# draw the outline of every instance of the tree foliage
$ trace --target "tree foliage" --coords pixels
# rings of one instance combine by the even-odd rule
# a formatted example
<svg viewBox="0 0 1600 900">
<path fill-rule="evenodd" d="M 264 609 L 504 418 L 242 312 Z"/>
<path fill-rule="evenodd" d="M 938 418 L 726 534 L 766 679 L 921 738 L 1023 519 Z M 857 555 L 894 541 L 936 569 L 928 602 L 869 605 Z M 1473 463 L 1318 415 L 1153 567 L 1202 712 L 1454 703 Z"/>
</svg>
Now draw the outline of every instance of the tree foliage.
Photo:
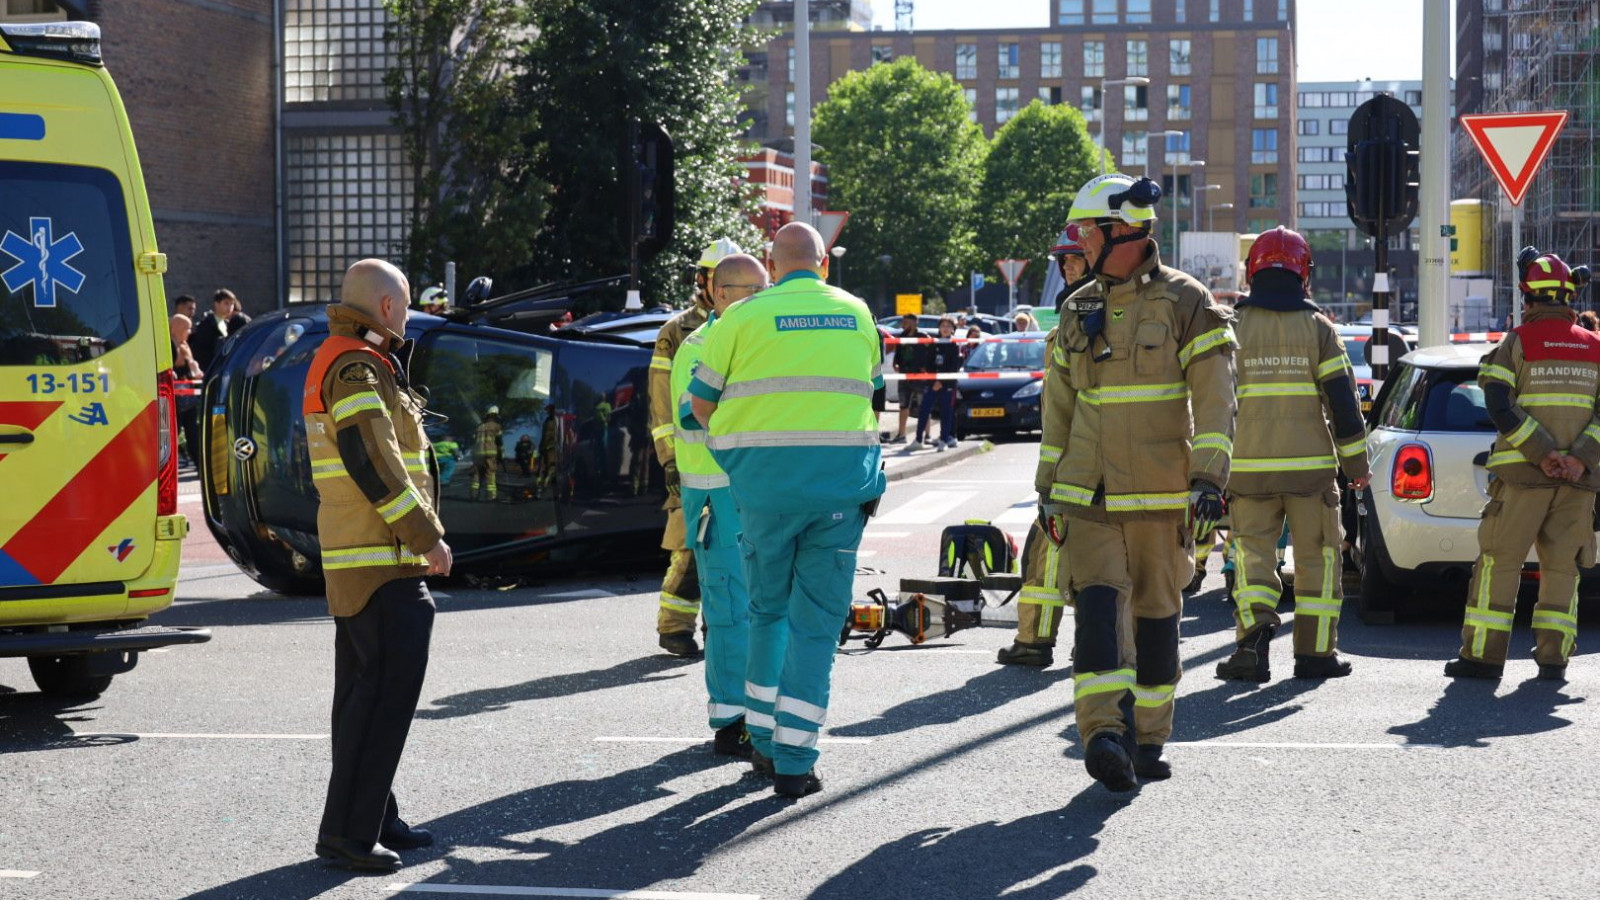
<svg viewBox="0 0 1600 900">
<path fill-rule="evenodd" d="M 515 99 L 513 78 L 518 44 L 531 22 L 522 0 L 384 0 L 391 21 L 386 35 L 394 62 L 385 77 L 388 98 L 401 132 L 411 191 L 407 236 L 401 251 L 405 269 L 417 288 L 443 279 L 445 262 L 453 259 L 467 276 L 502 271 L 524 264 L 532 254 L 545 192 L 532 173 L 534 121 Z"/>
<path fill-rule="evenodd" d="M 893 291 L 918 291 L 936 294 L 965 282 L 967 269 L 978 260 L 974 219 L 987 143 L 980 127 L 969 119 L 969 108 L 960 86 L 948 75 L 932 73 L 908 57 L 845 75 L 830 87 L 828 99 L 816 108 L 813 133 L 817 158 L 829 167 L 831 207 L 850 211 L 850 221 L 840 241 L 848 246 L 844 276 L 846 286 L 865 295 L 884 283 Z M 887 269 L 880 258 L 891 257 Z"/>
<path fill-rule="evenodd" d="M 1012 258 L 1031 260 L 1023 279 L 1030 285 L 1042 284 L 1044 258 L 1064 226 L 1076 192 L 1099 172 L 1096 163 L 1100 152 L 1089 133 L 1080 110 L 1067 105 L 1045 105 L 1035 100 L 1002 126 L 995 135 L 985 164 L 980 198 L 978 234 L 986 265 L 992 273 L 992 260 Z"/>
</svg>

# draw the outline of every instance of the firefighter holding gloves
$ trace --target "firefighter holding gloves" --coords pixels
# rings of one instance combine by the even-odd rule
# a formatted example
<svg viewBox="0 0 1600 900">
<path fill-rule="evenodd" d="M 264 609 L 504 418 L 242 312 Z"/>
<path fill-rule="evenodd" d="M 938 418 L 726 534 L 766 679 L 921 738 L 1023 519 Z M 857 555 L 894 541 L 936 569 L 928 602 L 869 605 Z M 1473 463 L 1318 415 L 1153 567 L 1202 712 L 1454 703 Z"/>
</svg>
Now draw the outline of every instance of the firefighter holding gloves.
<svg viewBox="0 0 1600 900">
<path fill-rule="evenodd" d="M 1075 609 L 1074 690 L 1076 718 L 1089 774 L 1115 792 L 1132 790 L 1141 778 L 1158 781 L 1171 775 L 1161 753 L 1172 731 L 1174 693 L 1180 674 L 1178 643 L 1183 588 L 1191 576 L 1194 535 L 1209 530 L 1223 514 L 1222 492 L 1229 474 L 1234 418 L 1233 334 L 1229 315 L 1194 278 L 1162 264 L 1152 233 L 1160 190 L 1152 181 L 1111 174 L 1094 178 L 1079 191 L 1070 212 L 1094 280 L 1067 297 L 1045 380 L 1043 411 L 1046 432 L 1036 476 L 1041 524 L 1054 542 L 1065 544 Z"/>
<path fill-rule="evenodd" d="M 775 234 L 770 262 L 778 283 L 757 297 L 733 306 L 706 335 L 700 364 L 689 386 L 693 416 L 709 433 L 707 445 L 726 475 L 744 527 L 740 542 L 750 594 L 749 659 L 745 683 L 746 725 L 754 746 L 753 767 L 773 774 L 777 794 L 800 798 L 823 787 L 815 768 L 818 736 L 827 714 L 835 645 L 850 605 L 857 550 L 868 515 L 885 488 L 876 416 L 871 407 L 880 356 L 878 332 L 864 302 L 826 283 L 827 253 L 817 230 L 796 221 Z"/>
<path fill-rule="evenodd" d="M 1563 681 L 1577 636 L 1578 566 L 1594 565 L 1593 519 L 1600 461 L 1600 338 L 1576 324 L 1571 301 L 1588 270 L 1571 270 L 1559 257 L 1527 248 L 1518 256 L 1519 287 L 1526 305 L 1523 324 L 1506 335 L 1498 346 L 1483 358 L 1478 375 L 1486 407 L 1498 433 L 1486 465 L 1494 477 L 1479 529 L 1480 552 L 1470 584 L 1459 658 L 1445 665 L 1446 676 L 1500 679 L 1508 652 L 1523 562 L 1530 547 L 1536 548 L 1541 572 L 1538 599 L 1532 615 L 1538 678 Z"/>
<path fill-rule="evenodd" d="M 1281 623 L 1277 609 L 1283 586 L 1277 568 L 1277 547 L 1286 519 L 1295 550 L 1294 676 L 1301 678 L 1342 677 L 1351 673 L 1351 665 L 1337 656 L 1337 634 L 1342 601 L 1341 528 L 1337 474 L 1341 470 L 1358 491 L 1369 481 L 1364 427 L 1349 360 L 1333 324 L 1306 296 L 1312 268 L 1312 252 L 1302 235 L 1281 226 L 1256 238 L 1246 262 L 1251 294 L 1239 304 L 1237 324 L 1238 409 L 1229 506 L 1236 571 L 1235 582 L 1236 651 L 1216 669 L 1218 679 L 1265 683 L 1270 677 L 1268 645 Z"/>
</svg>

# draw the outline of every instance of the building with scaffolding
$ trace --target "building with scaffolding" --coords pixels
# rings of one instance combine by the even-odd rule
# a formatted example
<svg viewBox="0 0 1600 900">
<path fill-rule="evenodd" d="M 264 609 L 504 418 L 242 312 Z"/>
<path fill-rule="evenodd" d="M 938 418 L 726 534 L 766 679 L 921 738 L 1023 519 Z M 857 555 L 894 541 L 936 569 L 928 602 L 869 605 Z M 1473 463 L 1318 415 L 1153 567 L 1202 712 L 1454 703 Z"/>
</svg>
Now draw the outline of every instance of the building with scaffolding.
<svg viewBox="0 0 1600 900">
<path fill-rule="evenodd" d="M 1555 253 L 1575 264 L 1600 261 L 1600 127 L 1600 0 L 1458 0 L 1456 102 L 1458 114 L 1567 111 L 1569 118 L 1522 204 L 1522 243 Z M 1514 283 L 1510 276 L 1515 255 L 1510 236 L 1513 211 L 1464 129 L 1456 128 L 1452 136 L 1452 195 L 1459 200 L 1481 200 L 1488 213 L 1486 270 L 1495 275 L 1495 314 L 1503 315 L 1513 301 Z M 1592 309 L 1598 303 L 1592 291 L 1582 304 Z"/>
</svg>

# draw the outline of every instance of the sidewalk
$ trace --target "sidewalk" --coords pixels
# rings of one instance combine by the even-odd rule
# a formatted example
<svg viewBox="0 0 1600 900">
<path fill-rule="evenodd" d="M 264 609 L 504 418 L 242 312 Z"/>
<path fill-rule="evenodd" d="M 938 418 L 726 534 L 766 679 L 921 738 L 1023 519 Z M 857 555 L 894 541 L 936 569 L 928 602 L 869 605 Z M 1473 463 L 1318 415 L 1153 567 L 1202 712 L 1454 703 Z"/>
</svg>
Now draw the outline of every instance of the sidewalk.
<svg viewBox="0 0 1600 900">
<path fill-rule="evenodd" d="M 934 447 L 913 444 L 915 421 L 913 417 L 908 428 L 908 442 L 903 444 L 882 444 L 882 456 L 888 480 L 892 482 L 914 477 L 990 450 L 992 446 L 987 440 L 970 438 L 961 440 L 956 448 L 939 451 Z M 879 415 L 880 436 L 892 437 L 898 431 L 898 410 L 892 407 Z"/>
</svg>

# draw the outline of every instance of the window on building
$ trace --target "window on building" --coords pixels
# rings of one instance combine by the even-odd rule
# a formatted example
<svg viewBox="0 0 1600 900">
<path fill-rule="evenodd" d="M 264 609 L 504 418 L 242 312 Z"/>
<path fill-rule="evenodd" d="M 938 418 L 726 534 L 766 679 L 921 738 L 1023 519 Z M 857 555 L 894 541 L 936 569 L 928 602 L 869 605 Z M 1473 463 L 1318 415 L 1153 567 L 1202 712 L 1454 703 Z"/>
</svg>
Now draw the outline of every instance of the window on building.
<svg viewBox="0 0 1600 900">
<path fill-rule="evenodd" d="M 1126 21 L 1131 24 L 1147 24 L 1152 22 L 1151 5 L 1151 0 L 1127 0 L 1127 12 Z"/>
<path fill-rule="evenodd" d="M 1274 83 L 1255 83 L 1254 88 L 1254 117 L 1258 119 L 1277 119 L 1278 84 Z"/>
<path fill-rule="evenodd" d="M 998 48 L 998 58 L 997 79 L 1016 79 L 1020 77 L 1020 45 L 1016 43 L 999 43 Z"/>
<path fill-rule="evenodd" d="M 1086 120 L 1096 122 L 1100 121 L 1102 116 L 1103 100 L 1100 88 L 1096 86 L 1081 86 L 1080 109 Z"/>
<path fill-rule="evenodd" d="M 1299 135 L 1308 136 L 1316 136 L 1320 134 L 1320 120 L 1314 119 L 1299 119 L 1297 129 Z"/>
<path fill-rule="evenodd" d="M 1171 204 L 1173 209 L 1181 210 L 1190 208 L 1191 185 L 1191 176 L 1186 174 L 1176 176 L 1176 181 L 1173 174 L 1167 174 L 1162 177 L 1163 196 L 1162 201 L 1163 205 Z"/>
<path fill-rule="evenodd" d="M 1253 218 L 1248 220 L 1247 225 L 1248 233 L 1253 233 L 1257 234 L 1271 230 L 1281 224 L 1276 218 Z"/>
<path fill-rule="evenodd" d="M 1289 17 L 1288 9 L 1289 5 L 1288 0 L 1278 0 L 1277 5 L 1277 19 L 1280 21 L 1287 21 Z"/>
<path fill-rule="evenodd" d="M 1356 94 L 1353 92 L 1327 92 L 1325 96 L 1325 106 L 1332 108 L 1353 107 L 1357 105 Z"/>
<path fill-rule="evenodd" d="M 795 48 L 791 46 L 787 50 L 787 78 L 789 83 L 794 83 L 795 79 Z"/>
<path fill-rule="evenodd" d="M 795 92 L 792 90 L 788 90 L 785 95 L 786 121 L 787 126 L 792 129 L 795 123 Z"/>
<path fill-rule="evenodd" d="M 283 37 L 285 102 L 386 101 L 387 89 L 384 80 L 392 62 L 388 44 L 384 38 L 390 17 L 381 4 L 365 0 L 285 0 Z"/>
<path fill-rule="evenodd" d="M 1192 118 L 1191 95 L 1191 85 L 1167 85 L 1167 120 L 1188 120 Z"/>
<path fill-rule="evenodd" d="M 1485 70 L 1483 77 L 1483 86 L 1486 91 L 1497 91 L 1501 90 L 1503 82 L 1502 73 L 1494 70 Z"/>
<path fill-rule="evenodd" d="M 1097 24 L 1111 24 L 1118 22 L 1118 0 L 1092 0 L 1093 22 Z"/>
<path fill-rule="evenodd" d="M 1192 75 L 1192 45 L 1190 40 L 1182 40 L 1174 39 L 1169 41 L 1169 66 L 1171 75 Z"/>
<path fill-rule="evenodd" d="M 1188 131 L 1180 134 L 1166 136 L 1165 157 L 1167 164 L 1172 165 L 1181 163 L 1186 164 L 1190 161 L 1190 145 L 1191 137 Z"/>
<path fill-rule="evenodd" d="M 1058 25 L 1085 25 L 1084 0 L 1059 0 L 1058 11 Z"/>
<path fill-rule="evenodd" d="M 1085 41 L 1083 47 L 1083 73 L 1085 77 L 1100 78 L 1105 77 L 1105 45 L 1103 41 Z"/>
<path fill-rule="evenodd" d="M 956 48 L 956 65 L 955 78 L 960 79 L 975 79 L 977 75 L 977 44 L 958 44 Z"/>
<path fill-rule="evenodd" d="M 1209 5 L 1209 22 L 1216 23 L 1220 21 L 1220 0 L 1210 0 Z"/>
<path fill-rule="evenodd" d="M 1420 106 L 1422 102 L 1422 96 L 1420 91 L 1410 90 L 1404 91 L 1404 101 L 1407 105 L 1415 107 Z"/>
<path fill-rule="evenodd" d="M 1276 173 L 1260 173 L 1251 176 L 1251 189 L 1249 203 L 1250 208 L 1273 208 L 1277 207 L 1278 177 Z"/>
<path fill-rule="evenodd" d="M 1298 105 L 1302 108 L 1321 108 L 1325 106 L 1326 95 L 1321 92 L 1301 92 L 1298 96 L 1299 101 Z"/>
<path fill-rule="evenodd" d="M 1343 190 L 1344 185 L 1344 177 L 1340 175 L 1301 175 L 1298 179 L 1299 189 L 1307 191 Z"/>
<path fill-rule="evenodd" d="M 52 0 L 0 0 L 0 21 L 12 21 L 29 24 L 65 20 L 68 14 Z"/>
<path fill-rule="evenodd" d="M 978 122 L 978 115 L 976 106 L 977 102 L 977 92 L 975 88 L 964 88 L 964 95 L 969 108 L 968 118 L 973 122 Z"/>
<path fill-rule="evenodd" d="M 1145 40 L 1130 40 L 1126 42 L 1127 54 L 1127 76 L 1148 76 L 1149 72 L 1148 57 L 1149 42 Z"/>
<path fill-rule="evenodd" d="M 1256 65 L 1256 73 L 1261 74 L 1274 74 L 1279 71 L 1278 42 L 1276 37 L 1257 38 L 1256 45 L 1257 54 Z"/>
<path fill-rule="evenodd" d="M 1047 79 L 1060 78 L 1062 74 L 1062 45 L 1058 42 L 1042 42 L 1040 46 L 1040 79 Z"/>
<path fill-rule="evenodd" d="M 289 269 L 289 298 L 292 303 L 335 300 L 344 271 L 353 260 L 369 257 L 393 258 L 404 240 L 411 207 L 410 188 L 412 181 L 400 134 L 323 134 L 285 137 L 285 198 Z"/>
<path fill-rule="evenodd" d="M 871 57 L 873 66 L 880 63 L 892 62 L 893 58 L 893 52 L 892 47 L 888 45 L 874 44 L 871 48 Z"/>
<path fill-rule="evenodd" d="M 1252 21 L 1254 18 L 1254 4 L 1253 0 L 1242 0 L 1242 19 L 1246 21 Z"/>
<path fill-rule="evenodd" d="M 1331 147 L 1300 147 L 1297 152 L 1298 161 L 1308 163 L 1320 163 L 1343 162 L 1343 148 Z"/>
<path fill-rule="evenodd" d="M 1128 85 L 1124 87 L 1125 121 L 1147 121 L 1149 117 L 1148 100 L 1148 87 Z"/>
<path fill-rule="evenodd" d="M 1503 33 L 1497 30 L 1490 29 L 1486 29 L 1483 36 L 1484 40 L 1484 50 L 1489 53 L 1498 53 L 1503 51 L 1504 44 L 1503 37 Z"/>
<path fill-rule="evenodd" d="M 1348 211 L 1346 203 L 1337 202 L 1314 201 L 1299 203 L 1299 216 L 1303 218 L 1343 218 Z"/>
<path fill-rule="evenodd" d="M 1063 96 L 1063 89 L 1059 86 L 1041 86 L 1038 90 L 1039 100 L 1046 105 L 1058 105 L 1062 102 Z"/>
<path fill-rule="evenodd" d="M 1342 118 L 1334 118 L 1329 120 L 1329 125 L 1328 134 L 1337 136 L 1347 135 L 1348 131 L 1348 119 Z"/>
<path fill-rule="evenodd" d="M 1278 160 L 1278 133 L 1276 129 L 1252 129 L 1252 164 L 1276 164 Z"/>
<path fill-rule="evenodd" d="M 1145 167 L 1148 163 L 1148 136 L 1147 132 L 1124 131 L 1122 139 L 1121 165 L 1128 167 Z"/>
<path fill-rule="evenodd" d="M 1015 87 L 1000 87 L 995 90 L 996 104 L 995 120 L 997 124 L 1002 124 L 1010 120 L 1017 113 L 1019 106 L 1019 89 Z"/>
</svg>

